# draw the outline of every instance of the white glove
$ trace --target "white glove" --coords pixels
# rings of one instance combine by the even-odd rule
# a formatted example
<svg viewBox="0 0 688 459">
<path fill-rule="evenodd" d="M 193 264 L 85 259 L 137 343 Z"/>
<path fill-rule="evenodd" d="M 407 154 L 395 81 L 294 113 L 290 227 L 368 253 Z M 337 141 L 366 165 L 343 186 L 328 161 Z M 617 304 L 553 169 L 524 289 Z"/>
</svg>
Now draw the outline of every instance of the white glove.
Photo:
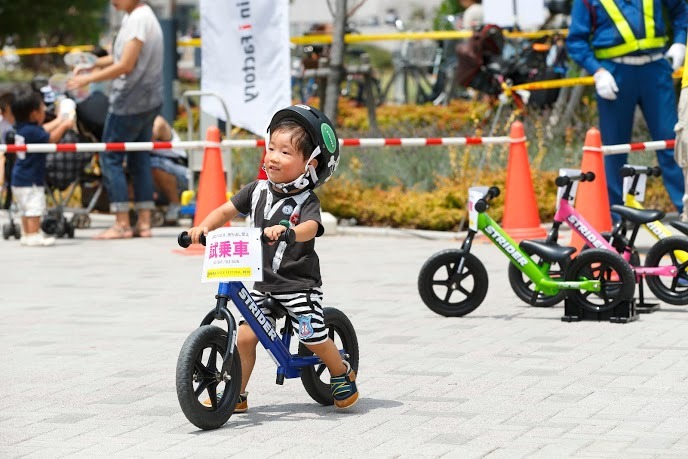
<svg viewBox="0 0 688 459">
<path fill-rule="evenodd" d="M 596 90 L 599 96 L 605 99 L 611 100 L 615 100 L 617 97 L 616 93 L 619 91 L 618 87 L 612 74 L 607 70 L 603 68 L 595 72 L 594 76 Z"/>
<path fill-rule="evenodd" d="M 667 51 L 665 56 L 671 63 L 673 70 L 675 71 L 683 65 L 686 53 L 686 45 L 679 43 L 673 43 Z"/>
</svg>

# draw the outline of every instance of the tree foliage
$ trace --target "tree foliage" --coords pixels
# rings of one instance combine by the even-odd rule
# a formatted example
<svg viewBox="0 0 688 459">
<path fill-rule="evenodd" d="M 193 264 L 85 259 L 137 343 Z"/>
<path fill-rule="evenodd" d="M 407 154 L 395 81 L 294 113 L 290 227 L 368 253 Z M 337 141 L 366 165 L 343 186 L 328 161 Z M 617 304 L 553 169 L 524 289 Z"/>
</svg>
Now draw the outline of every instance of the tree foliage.
<svg viewBox="0 0 688 459">
<path fill-rule="evenodd" d="M 33 46 L 48 46 L 60 44 L 90 44 L 96 42 L 99 34 L 105 27 L 105 19 L 107 11 L 108 0 L 1 0 L 0 5 L 0 46 L 10 37 L 15 45 L 24 47 Z"/>
</svg>

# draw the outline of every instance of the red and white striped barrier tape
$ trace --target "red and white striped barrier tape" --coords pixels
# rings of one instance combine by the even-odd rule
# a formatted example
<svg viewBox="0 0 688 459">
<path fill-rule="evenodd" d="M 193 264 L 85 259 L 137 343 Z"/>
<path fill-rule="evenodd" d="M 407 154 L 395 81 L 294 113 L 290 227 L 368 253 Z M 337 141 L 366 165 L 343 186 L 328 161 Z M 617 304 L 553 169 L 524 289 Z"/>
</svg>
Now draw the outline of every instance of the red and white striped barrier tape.
<svg viewBox="0 0 688 459">
<path fill-rule="evenodd" d="M 32 144 L 20 145 L 14 144 L 4 145 L 0 145 L 0 152 L 14 153 L 17 152 L 40 153 L 67 152 L 89 152 L 116 151 L 141 151 L 162 150 L 177 148 L 187 149 L 204 148 L 207 146 L 214 146 L 218 148 L 219 144 L 205 141 L 181 141 L 179 142 L 124 142 L 102 143 L 78 143 L 72 144 L 66 143 L 54 144 L 50 143 L 44 144 Z"/>
<path fill-rule="evenodd" d="M 627 153 L 633 151 L 652 151 L 668 149 L 673 149 L 675 145 L 675 139 L 670 140 L 641 142 L 627 144 L 609 145 L 603 146 L 602 150 L 605 155 L 610 155 Z"/>
<path fill-rule="evenodd" d="M 184 149 L 225 148 L 257 148 L 266 146 L 264 139 L 227 139 L 219 143 L 206 141 L 148 142 L 77 143 L 12 145 L 0 144 L 0 153 L 4 152 L 11 153 L 19 152 L 38 153 L 69 152 L 134 151 L 164 150 L 173 148 Z M 350 138 L 340 139 L 340 146 L 363 147 L 408 146 L 488 145 L 493 144 L 507 144 L 526 140 L 525 138 L 519 139 L 513 139 L 507 136 L 499 137 L 455 137 L 433 138 Z M 653 151 L 674 148 L 675 139 L 661 141 L 654 141 L 602 146 L 601 150 L 606 155 L 620 154 L 635 151 Z"/>
<path fill-rule="evenodd" d="M 227 139 L 219 143 L 206 141 L 151 142 L 136 142 L 53 144 L 0 145 L 0 152 L 13 153 L 17 152 L 40 153 L 67 152 L 92 152 L 113 151 L 141 151 L 162 150 L 175 148 L 184 149 L 220 148 L 240 148 L 265 147 L 265 139 Z M 340 146 L 374 147 L 391 146 L 426 146 L 507 144 L 513 142 L 522 141 L 526 139 L 512 139 L 504 135 L 503 137 L 458 137 L 436 138 L 378 138 L 358 139 L 354 138 L 340 139 Z"/>
</svg>

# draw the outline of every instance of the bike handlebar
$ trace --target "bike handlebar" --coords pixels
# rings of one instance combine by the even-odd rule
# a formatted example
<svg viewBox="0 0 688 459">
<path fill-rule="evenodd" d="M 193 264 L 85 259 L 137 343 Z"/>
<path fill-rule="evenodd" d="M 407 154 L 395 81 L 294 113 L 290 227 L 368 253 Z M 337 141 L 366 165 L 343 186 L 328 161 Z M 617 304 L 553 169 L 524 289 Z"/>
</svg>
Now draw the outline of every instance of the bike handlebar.
<svg viewBox="0 0 688 459">
<path fill-rule="evenodd" d="M 287 228 L 287 230 L 281 233 L 277 240 L 274 241 L 266 236 L 265 233 L 261 233 L 261 242 L 265 243 L 274 242 L 281 242 L 283 241 L 290 245 L 295 242 L 296 237 L 293 229 Z"/>
<path fill-rule="evenodd" d="M 500 189 L 495 186 L 491 186 L 488 190 L 484 197 L 478 200 L 475 204 L 475 210 L 480 213 L 485 212 L 488 206 L 488 202 L 494 198 L 500 196 Z"/>
<path fill-rule="evenodd" d="M 590 171 L 576 176 L 560 176 L 555 179 L 555 184 L 559 187 L 563 187 L 568 185 L 576 181 L 584 182 L 587 181 L 594 181 L 596 175 Z"/>
<path fill-rule="evenodd" d="M 178 236 L 177 241 L 179 246 L 183 248 L 188 248 L 191 244 L 191 238 L 187 231 L 182 231 Z M 204 247 L 206 244 L 206 236 L 203 234 L 201 234 L 200 238 L 200 242 Z"/>
<path fill-rule="evenodd" d="M 279 237 L 275 242 L 279 242 L 283 241 L 290 245 L 294 243 L 296 239 L 296 236 L 294 230 L 290 228 L 290 224 L 287 220 L 283 220 L 278 223 L 287 228 Z M 191 238 L 187 231 L 183 231 L 178 236 L 177 241 L 179 246 L 183 248 L 188 248 L 192 243 Z M 274 242 L 266 236 L 265 233 L 261 233 L 261 242 L 265 243 Z M 199 242 L 204 246 L 206 246 L 206 235 L 201 233 Z M 499 194 L 499 190 L 497 190 L 497 195 Z"/>
<path fill-rule="evenodd" d="M 623 177 L 630 177 L 638 175 L 645 175 L 653 177 L 660 177 L 662 172 L 660 167 L 656 166 L 655 167 L 637 168 L 625 166 L 620 169 L 620 175 Z"/>
</svg>

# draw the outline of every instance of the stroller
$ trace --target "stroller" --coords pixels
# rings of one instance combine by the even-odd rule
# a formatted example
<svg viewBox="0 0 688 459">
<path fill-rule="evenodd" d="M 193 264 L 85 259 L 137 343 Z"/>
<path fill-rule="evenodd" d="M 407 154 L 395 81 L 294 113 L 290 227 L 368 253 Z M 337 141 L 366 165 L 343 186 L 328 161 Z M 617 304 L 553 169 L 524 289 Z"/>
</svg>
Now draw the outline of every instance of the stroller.
<svg viewBox="0 0 688 459">
<path fill-rule="evenodd" d="M 4 239 L 8 239 L 13 236 L 16 240 L 21 237 L 21 227 L 14 222 L 13 214 L 14 210 L 12 200 L 11 179 L 11 173 L 16 157 L 13 153 L 9 155 L 5 155 L 4 172 L 4 176 L 5 178 L 1 194 L 3 197 L 1 208 L 8 211 L 9 221 L 7 224 L 3 224 L 2 229 L 2 234 Z M 11 131 L 6 134 L 6 138 L 2 140 L 6 143 L 11 144 L 15 143 L 15 133 Z"/>
<path fill-rule="evenodd" d="M 89 214 L 102 200 L 103 188 L 97 168 L 97 158 L 94 152 L 56 152 L 46 154 L 46 192 L 48 203 L 48 208 L 41 222 L 41 229 L 44 233 L 61 237 L 73 238 L 75 229 L 89 228 L 91 222 Z M 76 104 L 76 129 L 66 133 L 59 143 L 98 142 L 102 135 L 108 104 L 107 96 L 100 92 L 94 92 L 86 99 Z M 13 154 L 7 156 L 12 160 L 6 161 L 5 172 L 7 189 L 3 206 L 9 213 L 9 223 L 4 225 L 2 229 L 3 238 L 8 239 L 13 236 L 18 240 L 21 235 L 21 227 L 14 222 L 14 210 L 11 204 L 11 170 L 15 159 Z M 67 207 L 78 187 L 82 190 L 81 208 Z M 53 104 L 47 104 L 46 120 L 56 117 Z M 73 213 L 70 220 L 66 219 L 65 212 Z M 47 91 L 44 86 L 40 88 L 45 97 Z M 7 143 L 14 143 L 10 138 Z"/>
<path fill-rule="evenodd" d="M 94 152 L 56 152 L 47 154 L 46 169 L 46 188 L 49 208 L 41 223 L 41 228 L 45 233 L 61 237 L 66 236 L 73 239 L 75 228 L 83 229 L 90 227 L 91 221 L 89 214 L 98 205 L 103 189 L 97 166 L 97 158 Z M 99 142 L 102 135 L 108 104 L 107 96 L 100 92 L 94 92 L 82 101 L 76 104 L 76 131 L 69 131 L 59 143 Z M 82 191 L 81 208 L 67 207 L 77 188 Z M 65 216 L 65 212 L 72 212 L 70 221 Z M 85 194 L 91 199 L 84 199 Z"/>
</svg>

